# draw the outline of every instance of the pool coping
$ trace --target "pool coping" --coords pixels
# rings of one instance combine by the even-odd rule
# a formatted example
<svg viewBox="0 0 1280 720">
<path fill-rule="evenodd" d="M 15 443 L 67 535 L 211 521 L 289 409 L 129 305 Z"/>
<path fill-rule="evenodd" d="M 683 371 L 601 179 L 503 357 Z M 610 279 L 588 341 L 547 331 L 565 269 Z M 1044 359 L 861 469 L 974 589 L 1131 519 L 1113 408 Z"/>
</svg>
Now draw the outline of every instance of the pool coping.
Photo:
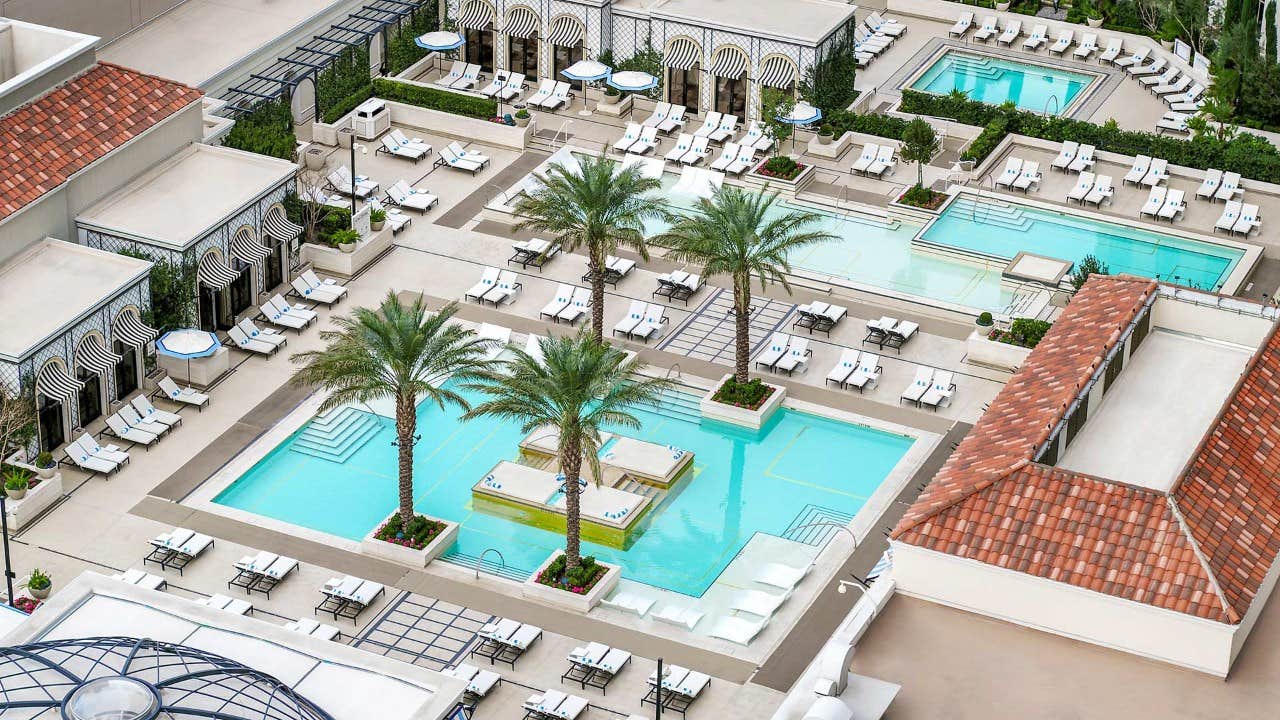
<svg viewBox="0 0 1280 720">
<path fill-rule="evenodd" d="M 1124 72 L 1098 63 L 1024 52 L 997 46 L 947 38 L 933 38 L 884 81 L 879 92 L 890 97 L 898 98 L 946 52 L 953 51 L 993 57 L 1023 64 L 1035 65 L 1095 76 L 1095 81 L 1055 116 L 1064 118 L 1086 119 L 1096 113 L 1113 94 L 1123 86 Z M 1033 110 L 1025 110 L 1037 114 L 1044 114 Z"/>
</svg>

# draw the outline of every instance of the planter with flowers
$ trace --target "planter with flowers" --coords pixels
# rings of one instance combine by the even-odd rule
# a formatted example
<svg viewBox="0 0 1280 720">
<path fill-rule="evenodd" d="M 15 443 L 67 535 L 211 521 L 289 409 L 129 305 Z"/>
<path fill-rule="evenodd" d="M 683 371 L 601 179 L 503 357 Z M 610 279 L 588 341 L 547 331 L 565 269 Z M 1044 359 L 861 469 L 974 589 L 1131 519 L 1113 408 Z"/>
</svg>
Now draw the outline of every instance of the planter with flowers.
<svg viewBox="0 0 1280 720">
<path fill-rule="evenodd" d="M 700 400 L 700 410 L 703 417 L 756 429 L 763 427 L 772 415 L 781 405 L 785 396 L 785 390 L 783 386 L 766 383 L 756 377 L 743 384 L 735 383 L 732 373 L 721 378 L 719 383 Z"/>
<path fill-rule="evenodd" d="M 801 192 L 812 180 L 815 167 L 811 164 L 798 162 L 787 155 L 778 155 L 760 163 L 748 173 L 744 179 L 749 183 L 759 186 L 766 185 L 772 190 L 791 195 Z"/>
<path fill-rule="evenodd" d="M 407 527 L 403 527 L 398 512 L 394 513 L 370 533 L 361 541 L 361 553 L 418 568 L 424 567 L 453 544 L 457 537 L 459 527 L 456 523 L 422 515 L 416 515 Z"/>
<path fill-rule="evenodd" d="M 556 607 L 583 613 L 588 612 L 616 588 L 620 577 L 620 566 L 601 562 L 590 556 L 583 557 L 578 568 L 572 572 L 566 572 L 563 550 L 557 550 L 522 584 L 522 595 Z"/>
</svg>

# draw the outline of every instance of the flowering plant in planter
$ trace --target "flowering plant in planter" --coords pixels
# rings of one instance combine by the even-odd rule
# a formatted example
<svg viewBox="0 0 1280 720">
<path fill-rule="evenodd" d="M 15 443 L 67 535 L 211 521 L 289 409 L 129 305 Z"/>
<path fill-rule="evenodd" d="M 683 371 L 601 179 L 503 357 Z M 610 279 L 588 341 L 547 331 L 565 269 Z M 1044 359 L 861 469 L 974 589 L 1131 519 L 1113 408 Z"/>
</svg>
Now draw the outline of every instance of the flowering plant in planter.
<svg viewBox="0 0 1280 720">
<path fill-rule="evenodd" d="M 607 572 L 607 568 L 597 563 L 593 556 L 588 556 L 581 558 L 579 567 L 567 572 L 565 556 L 562 554 L 557 557 L 541 572 L 534 578 L 537 583 L 576 594 L 586 595 Z"/>
<path fill-rule="evenodd" d="M 762 176 L 789 181 L 793 180 L 805 169 L 806 165 L 798 163 L 790 157 L 778 155 L 763 162 L 755 169 L 754 173 Z"/>
<path fill-rule="evenodd" d="M 765 384 L 758 378 L 753 378 L 745 383 L 739 383 L 731 376 L 718 390 L 712 399 L 717 402 L 751 410 L 758 410 L 773 393 L 775 389 L 771 386 Z"/>
<path fill-rule="evenodd" d="M 375 537 L 380 540 L 415 550 L 421 550 L 427 547 L 446 527 L 443 523 L 418 515 L 411 520 L 407 527 L 403 527 L 399 514 L 395 514 L 376 531 Z"/>
<path fill-rule="evenodd" d="M 41 604 L 41 601 L 28 597 L 22 596 L 16 598 L 14 602 L 15 607 L 25 613 L 30 614 Z"/>
</svg>

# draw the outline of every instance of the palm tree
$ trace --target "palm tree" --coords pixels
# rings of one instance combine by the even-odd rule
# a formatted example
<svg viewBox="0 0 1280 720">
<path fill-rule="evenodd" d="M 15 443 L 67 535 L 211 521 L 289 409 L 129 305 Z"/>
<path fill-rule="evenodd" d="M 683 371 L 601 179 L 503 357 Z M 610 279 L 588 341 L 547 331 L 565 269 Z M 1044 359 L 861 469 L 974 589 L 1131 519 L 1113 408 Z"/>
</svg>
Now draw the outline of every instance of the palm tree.
<svg viewBox="0 0 1280 720">
<path fill-rule="evenodd" d="M 778 193 L 748 191 L 725 185 L 710 198 L 701 199 L 694 211 L 678 220 L 667 232 L 652 238 L 652 242 L 671 248 L 667 256 L 677 261 L 701 265 L 704 275 L 725 274 L 732 278 L 735 321 L 735 380 L 740 384 L 748 381 L 750 347 L 749 318 L 752 298 L 751 283 L 753 278 L 758 280 L 762 290 L 772 281 L 791 291 L 785 275 L 790 269 L 787 258 L 791 251 L 810 244 L 839 239 L 826 231 L 805 229 L 821 219 L 822 215 L 812 212 L 776 208 Z"/>
<path fill-rule="evenodd" d="M 644 224 L 646 220 L 667 218 L 668 214 L 653 193 L 660 187 L 659 179 L 643 177 L 636 165 L 617 172 L 615 161 L 603 156 L 585 158 L 579 164 L 580 170 L 553 163 L 545 173 L 542 186 L 519 199 L 515 206 L 516 214 L 525 218 L 514 227 L 517 232 L 527 229 L 556 235 L 567 251 L 581 249 L 586 253 L 592 293 L 592 326 L 596 340 L 603 341 L 604 275 L 606 257 L 622 247 L 633 248 L 647 261 L 648 254 L 644 239 Z"/>
<path fill-rule="evenodd" d="M 461 395 L 442 384 L 448 377 L 466 381 L 476 377 L 490 366 L 484 358 L 488 341 L 477 338 L 472 331 L 448 322 L 457 310 L 452 303 L 434 315 L 429 315 L 421 294 L 408 305 L 402 304 L 393 289 L 376 309 L 356 307 L 350 317 L 333 318 L 337 329 L 321 332 L 324 349 L 297 353 L 290 359 L 303 366 L 292 380 L 297 385 L 320 387 L 330 393 L 319 408 L 322 413 L 346 404 L 390 399 L 394 401 L 398 453 L 399 515 L 405 527 L 413 518 L 413 448 L 417 438 L 416 400 L 428 397 L 442 408 L 449 403 L 467 409 L 469 405 Z"/>
<path fill-rule="evenodd" d="M 544 338 L 540 342 L 543 359 L 539 360 L 520 349 L 511 347 L 512 359 L 503 363 L 501 370 L 489 370 L 467 388 L 477 390 L 488 397 L 464 415 L 465 420 L 488 415 L 518 422 L 525 434 L 540 428 L 552 428 L 557 434 L 558 454 L 566 501 L 566 568 L 577 568 L 580 560 L 580 482 L 584 457 L 592 478 L 600 479 L 598 455 L 603 427 L 638 428 L 641 423 L 628 411 L 642 404 L 656 405 L 660 394 L 671 385 L 669 380 L 636 375 L 643 363 L 585 333 L 572 336 Z"/>
</svg>

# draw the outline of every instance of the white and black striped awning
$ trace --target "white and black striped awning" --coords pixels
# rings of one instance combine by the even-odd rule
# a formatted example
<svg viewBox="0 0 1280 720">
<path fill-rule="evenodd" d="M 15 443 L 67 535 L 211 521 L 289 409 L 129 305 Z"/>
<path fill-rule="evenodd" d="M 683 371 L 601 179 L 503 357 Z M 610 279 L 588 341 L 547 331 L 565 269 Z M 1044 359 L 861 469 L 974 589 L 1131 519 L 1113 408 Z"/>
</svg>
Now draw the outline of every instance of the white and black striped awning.
<svg viewBox="0 0 1280 720">
<path fill-rule="evenodd" d="M 283 242 L 291 241 L 302 233 L 303 228 L 288 219 L 282 207 L 277 205 L 270 208 L 263 219 L 262 228 L 264 234 Z"/>
<path fill-rule="evenodd" d="M 782 89 L 789 89 L 797 82 L 797 75 L 795 67 L 790 61 L 783 57 L 775 55 L 766 59 L 762 65 L 759 75 L 759 83 L 764 86 Z"/>
<path fill-rule="evenodd" d="M 688 70 L 699 64 L 701 57 L 701 48 L 690 39 L 681 37 L 671 42 L 665 53 L 665 65 L 671 68 L 683 70 Z"/>
<path fill-rule="evenodd" d="M 135 347 L 142 347 L 156 338 L 158 334 L 156 330 L 144 324 L 135 308 L 127 308 L 119 314 L 113 324 L 112 329 L 113 338 L 127 345 Z"/>
<path fill-rule="evenodd" d="M 492 6 L 480 0 L 469 0 L 463 7 L 457 22 L 459 28 L 479 30 L 489 29 L 494 17 Z"/>
<path fill-rule="evenodd" d="M 64 366 L 56 362 L 49 362 L 41 368 L 37 376 L 37 390 L 47 397 L 64 402 L 72 402 L 84 384 L 68 375 Z"/>
<path fill-rule="evenodd" d="M 722 47 L 714 55 L 711 72 L 713 76 L 731 79 L 740 78 L 745 72 L 748 62 L 746 55 L 739 49 L 735 47 Z"/>
<path fill-rule="evenodd" d="M 223 290 L 238 279 L 239 273 L 233 270 L 215 253 L 209 252 L 200 259 L 198 267 L 198 279 L 207 286 L 216 290 Z"/>
<path fill-rule="evenodd" d="M 574 47 L 583 42 L 582 24 L 575 18 L 565 14 L 554 19 L 547 35 L 546 42 L 552 45 L 566 47 Z"/>
<path fill-rule="evenodd" d="M 78 345 L 76 351 L 76 362 L 78 367 L 92 372 L 100 376 L 108 377 L 122 357 L 109 351 L 102 344 L 97 335 L 90 334 L 85 336 Z"/>
<path fill-rule="evenodd" d="M 530 38 L 537 29 L 539 24 L 538 16 L 528 7 L 519 6 L 508 10 L 504 27 L 504 31 L 509 37 L 518 38 Z"/>
<path fill-rule="evenodd" d="M 234 235 L 230 245 L 231 254 L 243 262 L 250 264 L 258 263 L 270 255 L 270 250 L 260 243 L 253 228 L 249 226 L 242 226 Z"/>
</svg>

